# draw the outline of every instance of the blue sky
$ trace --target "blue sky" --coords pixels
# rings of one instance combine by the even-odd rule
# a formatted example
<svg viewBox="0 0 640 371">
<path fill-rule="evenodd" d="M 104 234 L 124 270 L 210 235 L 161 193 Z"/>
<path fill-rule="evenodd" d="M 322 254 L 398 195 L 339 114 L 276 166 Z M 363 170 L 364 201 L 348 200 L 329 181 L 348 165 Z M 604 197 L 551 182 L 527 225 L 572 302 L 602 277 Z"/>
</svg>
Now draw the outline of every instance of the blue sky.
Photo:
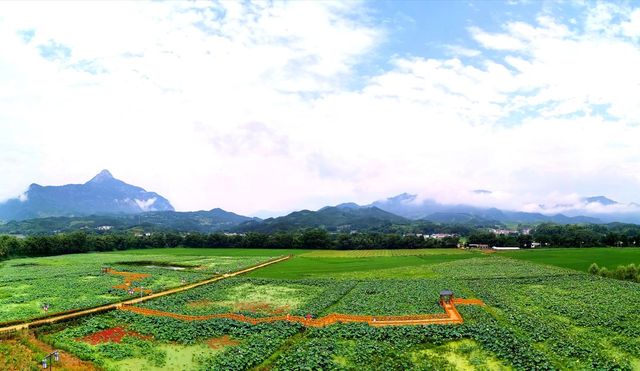
<svg viewBox="0 0 640 371">
<path fill-rule="evenodd" d="M 423 198 L 541 212 L 540 205 L 578 204 L 583 196 L 603 194 L 626 203 L 640 200 L 636 195 L 640 180 L 640 73 L 640 10 L 637 2 L 443 1 L 295 2 L 120 2 L 114 3 L 0 2 L 0 167 L 6 176 L 0 179 L 0 199 L 16 197 L 32 183 L 49 184 L 81 183 L 106 167 L 117 177 L 167 196 L 179 210 L 222 208 L 249 214 L 265 210 L 311 209 L 348 201 L 363 203 L 405 192 L 416 193 Z M 474 188 L 492 190 L 490 194 L 473 193 Z"/>
</svg>

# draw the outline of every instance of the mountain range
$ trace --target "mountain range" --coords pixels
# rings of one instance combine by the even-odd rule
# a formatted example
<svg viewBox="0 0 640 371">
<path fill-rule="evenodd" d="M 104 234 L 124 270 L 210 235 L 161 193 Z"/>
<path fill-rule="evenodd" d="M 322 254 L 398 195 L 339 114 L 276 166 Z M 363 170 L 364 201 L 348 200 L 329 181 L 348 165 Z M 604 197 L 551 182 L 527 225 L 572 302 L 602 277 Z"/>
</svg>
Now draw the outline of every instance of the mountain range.
<svg viewBox="0 0 640 371">
<path fill-rule="evenodd" d="M 41 186 L 33 183 L 24 194 L 0 204 L 0 233 L 28 234 L 62 232 L 78 230 L 169 230 L 183 232 L 201 232 L 205 233 L 221 231 L 244 232 L 260 232 L 289 231 L 304 228 L 323 228 L 330 231 L 383 230 L 390 226 L 400 226 L 418 222 L 425 222 L 482 226 L 503 226 L 507 224 L 537 224 L 547 222 L 563 224 L 582 223 L 598 223 L 618 221 L 640 223 L 640 212 L 615 213 L 616 208 L 623 206 L 640 209 L 638 205 L 622 205 L 604 196 L 584 197 L 578 205 L 555 205 L 551 208 L 540 204 L 540 209 L 550 211 L 546 213 L 523 212 L 480 207 L 462 204 L 442 204 L 434 200 L 420 200 L 417 195 L 405 193 L 365 205 L 360 205 L 351 202 L 322 208 L 316 211 L 306 210 L 296 211 L 286 215 L 264 219 L 247 217 L 220 209 L 206 211 L 176 212 L 170 202 L 159 194 L 126 183 L 113 177 L 109 170 L 103 170 L 86 183 L 57 186 Z M 491 190 L 475 190 L 477 195 L 491 195 Z M 553 210 L 564 210 L 564 213 L 552 213 Z M 607 212 L 608 208 L 615 211 Z"/>
<path fill-rule="evenodd" d="M 388 212 L 414 220 L 428 220 L 433 222 L 444 223 L 476 224 L 489 222 L 500 223 L 511 223 L 534 224 L 548 222 L 563 224 L 580 223 L 602 223 L 600 219 L 594 217 L 581 215 L 569 216 L 560 213 L 549 215 L 538 213 L 502 210 L 495 208 L 484 208 L 462 204 L 456 205 L 442 204 L 430 199 L 418 200 L 418 195 L 404 193 L 399 195 L 375 202 L 363 207 L 377 207 Z M 485 190 L 473 191 L 485 193 L 490 192 Z"/>
<path fill-rule="evenodd" d="M 237 227 L 237 231 L 244 232 L 250 231 L 267 233 L 278 231 L 291 231 L 304 228 L 321 228 L 331 231 L 347 231 L 371 229 L 382 229 L 387 226 L 402 224 L 409 224 L 411 221 L 405 218 L 383 210 L 374 206 L 370 207 L 361 207 L 355 204 L 343 204 L 332 207 L 325 207 L 316 211 L 304 210 L 294 212 L 284 216 L 262 220 L 255 220 L 250 222 L 244 223 Z"/>
</svg>

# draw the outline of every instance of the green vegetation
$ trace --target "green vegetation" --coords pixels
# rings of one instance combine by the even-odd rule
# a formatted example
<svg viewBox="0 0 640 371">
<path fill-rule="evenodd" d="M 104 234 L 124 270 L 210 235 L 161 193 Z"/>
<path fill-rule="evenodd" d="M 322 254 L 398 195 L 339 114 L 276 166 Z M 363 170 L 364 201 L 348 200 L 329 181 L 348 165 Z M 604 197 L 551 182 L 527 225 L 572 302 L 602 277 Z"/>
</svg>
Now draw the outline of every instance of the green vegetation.
<svg viewBox="0 0 640 371">
<path fill-rule="evenodd" d="M 457 249 L 408 249 L 382 250 L 379 249 L 375 250 L 316 250 L 302 254 L 303 257 L 326 258 L 352 258 L 375 257 L 413 256 L 419 256 L 428 255 L 436 257 L 447 255 L 461 255 L 468 254 L 468 251 Z"/>
<path fill-rule="evenodd" d="M 640 273 L 637 266 L 632 263 L 627 266 L 621 265 L 614 269 L 610 270 L 605 267 L 600 267 L 594 262 L 589 268 L 589 273 L 600 276 L 605 277 L 635 282 L 640 282 Z"/>
<path fill-rule="evenodd" d="M 254 248 L 250 249 L 242 248 L 191 248 L 177 247 L 175 248 L 152 248 L 133 250 L 128 250 L 125 252 L 108 252 L 104 254 L 124 254 L 137 256 L 152 255 L 174 256 L 177 257 L 186 256 L 191 257 L 195 256 L 212 257 L 266 257 L 273 256 L 296 255 L 308 252 L 308 250 L 294 249 L 268 249 Z"/>
<path fill-rule="evenodd" d="M 126 282 L 122 275 L 103 273 L 102 268 L 107 266 L 117 271 L 149 275 L 133 282 L 130 287 L 136 289 L 141 287 L 155 292 L 187 283 L 199 281 L 216 275 L 234 271 L 269 259 L 269 256 L 240 256 L 238 251 L 228 251 L 236 256 L 223 256 L 215 254 L 196 255 L 201 251 L 192 249 L 190 256 L 185 248 L 180 250 L 148 251 L 144 254 L 134 252 L 76 254 L 42 258 L 32 258 L 14 259 L 0 263 L 0 323 L 34 318 L 59 312 L 96 306 L 125 299 L 131 297 L 126 288 L 113 288 Z M 48 311 L 42 307 L 48 303 Z"/>
<path fill-rule="evenodd" d="M 557 266 L 586 272 L 590 266 L 594 262 L 600 266 L 615 267 L 632 263 L 640 266 L 640 248 L 565 248 L 561 249 L 532 249 L 500 252 L 499 255 L 532 262 Z"/>
<path fill-rule="evenodd" d="M 350 257 L 331 257 L 325 258 L 309 256 L 303 254 L 295 257 L 276 266 L 268 267 L 249 273 L 249 277 L 294 279 L 303 278 L 328 278 L 332 277 L 351 278 L 363 277 L 369 274 L 380 274 L 380 277 L 393 277 L 399 270 L 404 270 L 415 267 L 414 276 L 430 276 L 427 266 L 435 264 L 455 260 L 471 258 L 480 254 L 469 252 L 464 252 L 460 254 L 430 254 L 418 255 L 348 258 Z"/>
<path fill-rule="evenodd" d="M 462 325 L 409 326 L 376 328 L 363 324 L 337 324 L 321 328 L 306 328 L 286 321 L 254 325 L 223 319 L 189 321 L 117 311 L 80 320 L 69 326 L 60 325 L 46 331 L 45 339 L 60 348 L 108 369 L 121 370 L 134 367 L 156 370 L 171 367 L 182 369 L 274 369 L 376 370 L 383 369 L 449 370 L 462 369 L 494 370 L 567 369 L 605 369 L 640 370 L 640 342 L 636 336 L 640 331 L 640 292 L 636 283 L 608 279 L 566 268 L 535 263 L 501 254 L 490 255 L 460 250 L 432 250 L 413 254 L 384 252 L 298 252 L 291 260 L 238 277 L 143 303 L 142 307 L 174 313 L 196 315 L 231 312 L 260 317 L 281 314 L 324 316 L 329 313 L 395 315 L 441 313 L 442 309 L 437 305 L 438 293 L 443 288 L 453 289 L 457 296 L 482 299 L 488 307 L 457 306 L 465 321 Z M 133 334 L 119 343 L 90 345 L 82 338 L 120 325 Z M 214 350 L 207 344 L 223 337 L 233 340 Z M 377 278 L 379 272 L 401 272 L 395 277 Z M 159 250 L 152 254 L 137 252 L 129 256 L 155 256 Z M 168 250 L 173 258 L 187 252 Z M 228 250 L 227 255 L 240 255 L 241 251 Z M 570 257 L 574 250 L 566 250 Z"/>
</svg>

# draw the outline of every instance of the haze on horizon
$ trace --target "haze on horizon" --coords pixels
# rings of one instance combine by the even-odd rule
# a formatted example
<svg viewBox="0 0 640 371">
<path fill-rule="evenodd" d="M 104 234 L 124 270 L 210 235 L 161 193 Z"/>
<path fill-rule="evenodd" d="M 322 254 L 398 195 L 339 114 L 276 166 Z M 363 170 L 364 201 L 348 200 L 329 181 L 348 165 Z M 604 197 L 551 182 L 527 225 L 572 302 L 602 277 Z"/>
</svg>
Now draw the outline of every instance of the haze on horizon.
<svg viewBox="0 0 640 371">
<path fill-rule="evenodd" d="M 640 170 L 640 6 L 633 2 L 318 2 L 227 2 L 0 2 L 0 200 L 18 196 L 32 183 L 51 185 L 85 182 L 105 167 L 117 178 L 166 196 L 179 211 L 220 208 L 246 214 L 317 207 L 349 201 L 363 204 L 407 191 L 443 202 L 459 202 L 537 212 L 537 204 L 566 204 L 590 195 L 605 195 L 623 203 L 639 202 Z M 492 193 L 473 192 L 484 188 Z"/>
</svg>

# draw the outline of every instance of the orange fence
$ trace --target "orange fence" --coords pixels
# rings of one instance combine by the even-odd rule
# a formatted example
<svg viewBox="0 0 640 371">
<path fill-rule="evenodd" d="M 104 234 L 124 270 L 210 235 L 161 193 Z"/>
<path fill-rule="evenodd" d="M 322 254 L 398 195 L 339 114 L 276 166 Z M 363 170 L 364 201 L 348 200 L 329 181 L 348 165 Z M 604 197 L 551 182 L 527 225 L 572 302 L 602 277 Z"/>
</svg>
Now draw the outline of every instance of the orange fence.
<svg viewBox="0 0 640 371">
<path fill-rule="evenodd" d="M 156 316 L 167 317 L 189 321 L 197 321 L 218 318 L 225 318 L 255 325 L 261 323 L 267 323 L 279 321 L 287 321 L 300 323 L 305 326 L 314 327 L 321 327 L 337 323 L 366 323 L 373 326 L 414 325 L 437 324 L 460 324 L 464 322 L 463 318 L 456 309 L 455 304 L 466 305 L 485 305 L 480 299 L 454 299 L 449 303 L 444 303 L 444 307 L 445 313 L 435 314 L 410 315 L 396 316 L 381 316 L 353 315 L 333 313 L 319 318 L 308 318 L 300 316 L 285 315 L 266 317 L 249 317 L 241 314 L 231 313 L 227 313 L 195 316 L 161 311 L 152 309 L 125 305 L 119 309 L 149 316 Z"/>
<path fill-rule="evenodd" d="M 483 301 L 479 299 L 469 299 L 459 298 L 455 298 L 453 299 L 452 300 L 453 304 L 466 305 L 478 305 L 483 306 L 485 305 Z"/>
</svg>

